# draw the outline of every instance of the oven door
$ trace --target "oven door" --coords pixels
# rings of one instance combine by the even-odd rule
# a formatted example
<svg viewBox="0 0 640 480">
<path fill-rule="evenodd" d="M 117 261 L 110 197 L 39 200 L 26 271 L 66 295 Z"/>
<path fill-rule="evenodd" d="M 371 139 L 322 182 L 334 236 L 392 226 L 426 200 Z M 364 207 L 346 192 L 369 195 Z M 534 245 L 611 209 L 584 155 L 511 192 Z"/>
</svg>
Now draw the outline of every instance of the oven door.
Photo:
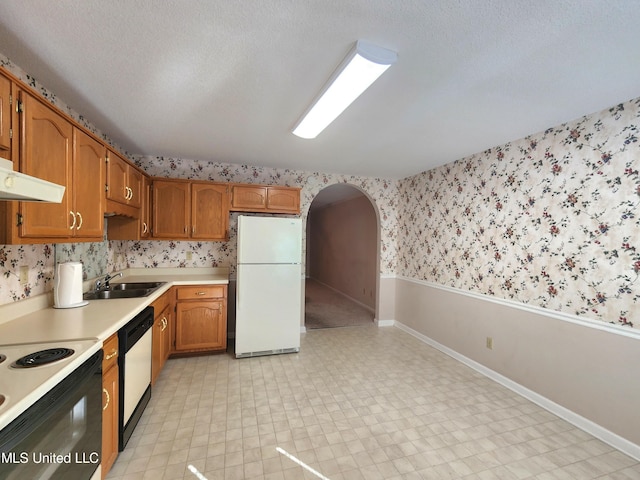
<svg viewBox="0 0 640 480">
<path fill-rule="evenodd" d="M 101 367 L 103 352 L 100 350 L 52 389 L 0 432 L 0 479 L 70 479 L 87 480 L 92 478 L 100 464 L 101 441 L 102 437 L 102 380 Z"/>
</svg>

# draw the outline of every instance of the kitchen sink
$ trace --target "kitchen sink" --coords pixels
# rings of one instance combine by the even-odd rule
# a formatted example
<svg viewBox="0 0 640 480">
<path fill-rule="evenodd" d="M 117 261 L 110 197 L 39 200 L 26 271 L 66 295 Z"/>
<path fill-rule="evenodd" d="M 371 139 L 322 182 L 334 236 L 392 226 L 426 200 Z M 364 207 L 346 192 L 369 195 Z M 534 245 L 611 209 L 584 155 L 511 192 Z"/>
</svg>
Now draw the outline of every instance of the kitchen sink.
<svg viewBox="0 0 640 480">
<path fill-rule="evenodd" d="M 113 291 L 118 290 L 120 291 L 146 289 L 155 289 L 164 284 L 166 282 L 126 282 L 124 283 L 110 284 L 110 290 Z"/>
<path fill-rule="evenodd" d="M 86 292 L 83 296 L 83 300 L 111 299 L 134 298 L 146 297 L 166 282 L 131 282 L 129 283 L 112 284 L 109 289 Z"/>
</svg>

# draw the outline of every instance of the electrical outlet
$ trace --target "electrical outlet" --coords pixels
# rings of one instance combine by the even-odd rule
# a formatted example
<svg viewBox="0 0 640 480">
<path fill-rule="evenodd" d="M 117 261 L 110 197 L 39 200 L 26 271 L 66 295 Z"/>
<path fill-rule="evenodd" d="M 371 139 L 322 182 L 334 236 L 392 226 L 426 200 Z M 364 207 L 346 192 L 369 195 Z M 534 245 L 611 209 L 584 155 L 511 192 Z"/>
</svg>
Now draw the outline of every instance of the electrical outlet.
<svg viewBox="0 0 640 480">
<path fill-rule="evenodd" d="M 29 267 L 25 265 L 19 267 L 19 281 L 20 285 L 25 285 L 28 283 L 28 279 Z"/>
<path fill-rule="evenodd" d="M 186 259 L 187 261 L 191 261 L 193 257 L 193 252 L 189 251 L 187 251 L 186 254 Z"/>
<path fill-rule="evenodd" d="M 493 341 L 492 337 L 486 337 L 486 348 L 489 349 L 493 349 Z"/>
</svg>

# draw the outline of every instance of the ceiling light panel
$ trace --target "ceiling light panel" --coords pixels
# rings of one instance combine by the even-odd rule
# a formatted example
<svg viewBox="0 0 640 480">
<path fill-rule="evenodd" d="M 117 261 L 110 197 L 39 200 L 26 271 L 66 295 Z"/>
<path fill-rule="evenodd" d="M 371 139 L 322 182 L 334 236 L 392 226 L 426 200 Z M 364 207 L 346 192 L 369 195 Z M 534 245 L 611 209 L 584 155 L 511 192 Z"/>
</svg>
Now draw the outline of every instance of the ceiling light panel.
<svg viewBox="0 0 640 480">
<path fill-rule="evenodd" d="M 296 136 L 307 139 L 315 138 L 378 78 L 385 71 L 397 60 L 396 52 L 359 40 L 338 68 L 310 108 L 296 125 L 293 132 Z"/>
</svg>

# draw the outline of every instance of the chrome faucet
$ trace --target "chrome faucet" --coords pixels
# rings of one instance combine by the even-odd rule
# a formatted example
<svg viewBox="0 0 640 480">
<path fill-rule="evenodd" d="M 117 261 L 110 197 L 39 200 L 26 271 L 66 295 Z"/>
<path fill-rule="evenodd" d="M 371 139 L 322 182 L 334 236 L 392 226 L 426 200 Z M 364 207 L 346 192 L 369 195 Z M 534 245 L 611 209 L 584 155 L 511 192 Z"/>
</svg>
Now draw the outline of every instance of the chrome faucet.
<svg viewBox="0 0 640 480">
<path fill-rule="evenodd" d="M 109 274 L 108 274 L 102 279 L 97 280 L 95 284 L 95 289 L 96 291 L 103 290 L 108 290 L 110 287 L 109 282 L 113 279 L 117 277 L 122 277 L 124 273 L 120 272 L 113 275 Z"/>
</svg>

